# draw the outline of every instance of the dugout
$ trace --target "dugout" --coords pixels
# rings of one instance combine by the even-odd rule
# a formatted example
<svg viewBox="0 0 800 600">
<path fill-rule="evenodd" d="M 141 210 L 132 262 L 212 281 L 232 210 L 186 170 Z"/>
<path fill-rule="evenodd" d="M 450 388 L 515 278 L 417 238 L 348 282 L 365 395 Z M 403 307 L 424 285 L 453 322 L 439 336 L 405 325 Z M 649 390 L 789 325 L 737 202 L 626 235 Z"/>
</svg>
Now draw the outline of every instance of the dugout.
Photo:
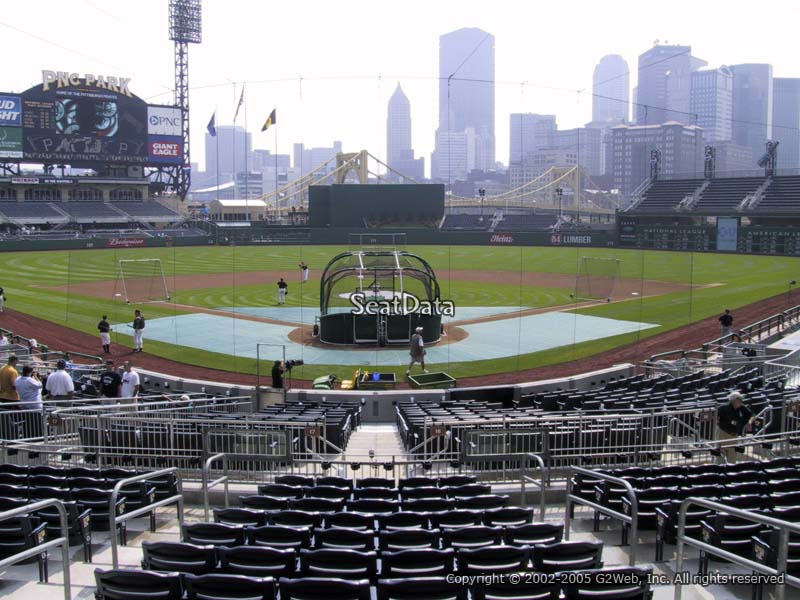
<svg viewBox="0 0 800 600">
<path fill-rule="evenodd" d="M 314 227 L 345 227 L 352 228 L 408 225 L 437 227 L 444 214 L 444 186 L 440 184 L 336 184 L 309 187 L 309 226 Z"/>
<path fill-rule="evenodd" d="M 435 311 L 434 302 L 440 299 L 440 288 L 433 269 L 423 258 L 403 250 L 389 250 L 365 250 L 344 252 L 331 259 L 321 275 L 320 294 L 319 340 L 325 343 L 343 345 L 367 344 L 383 346 L 388 344 L 407 345 L 416 327 L 423 326 L 423 339 L 427 345 L 440 341 L 442 316 Z M 354 294 L 362 306 L 372 300 L 385 305 L 395 300 L 406 308 L 413 308 L 413 297 L 422 303 L 418 310 L 396 312 L 355 314 L 358 308 L 353 299 Z M 426 312 L 424 303 L 429 303 L 434 310 Z"/>
</svg>

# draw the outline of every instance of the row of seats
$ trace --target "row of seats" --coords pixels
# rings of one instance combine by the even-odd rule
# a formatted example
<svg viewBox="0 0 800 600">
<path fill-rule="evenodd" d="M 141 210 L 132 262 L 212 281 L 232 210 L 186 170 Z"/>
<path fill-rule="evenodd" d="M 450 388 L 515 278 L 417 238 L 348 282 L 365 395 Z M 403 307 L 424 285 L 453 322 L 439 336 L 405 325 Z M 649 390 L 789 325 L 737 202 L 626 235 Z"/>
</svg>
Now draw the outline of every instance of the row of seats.
<svg viewBox="0 0 800 600">
<path fill-rule="evenodd" d="M 680 202 L 686 197 L 693 194 L 702 184 L 704 180 L 692 179 L 674 179 L 672 180 L 656 180 L 652 182 L 642 195 L 640 203 L 634 207 L 633 212 L 671 212 L 675 210 Z"/>
<path fill-rule="evenodd" d="M 623 567 L 610 569 L 579 571 L 580 576 L 561 577 L 557 575 L 546 579 L 534 578 L 523 572 L 517 577 L 493 578 L 487 582 L 479 582 L 468 586 L 444 577 L 413 577 L 398 579 L 379 579 L 374 587 L 374 597 L 369 580 L 350 580 L 320 577 L 282 578 L 277 581 L 272 577 L 260 578 L 221 574 L 198 575 L 127 570 L 95 570 L 97 600 L 140 600 L 145 597 L 161 600 L 240 600 L 244 598 L 253 600 L 374 600 L 468 600 L 468 595 L 474 600 L 507 600 L 526 598 L 541 600 L 559 600 L 563 596 L 563 600 L 651 600 L 652 592 L 648 581 L 652 574 L 652 568 Z"/>
</svg>

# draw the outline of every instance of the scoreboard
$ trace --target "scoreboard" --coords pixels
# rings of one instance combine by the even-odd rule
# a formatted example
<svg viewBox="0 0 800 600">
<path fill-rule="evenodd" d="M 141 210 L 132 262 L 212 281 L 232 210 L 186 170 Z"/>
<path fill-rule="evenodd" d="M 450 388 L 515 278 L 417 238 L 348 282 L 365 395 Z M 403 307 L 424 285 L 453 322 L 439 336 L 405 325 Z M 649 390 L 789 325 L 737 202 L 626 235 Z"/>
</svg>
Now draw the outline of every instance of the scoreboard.
<svg viewBox="0 0 800 600">
<path fill-rule="evenodd" d="M 738 251 L 743 253 L 786 255 L 800 255 L 800 229 L 791 229 L 769 228 L 752 227 L 739 230 Z"/>
</svg>

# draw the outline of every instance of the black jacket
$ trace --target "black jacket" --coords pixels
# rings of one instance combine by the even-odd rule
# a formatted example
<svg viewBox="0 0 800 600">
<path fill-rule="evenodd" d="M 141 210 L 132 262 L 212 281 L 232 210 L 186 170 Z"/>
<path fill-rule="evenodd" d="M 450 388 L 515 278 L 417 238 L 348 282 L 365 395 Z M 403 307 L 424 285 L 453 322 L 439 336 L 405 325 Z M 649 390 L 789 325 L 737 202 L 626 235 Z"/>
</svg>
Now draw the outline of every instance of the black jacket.
<svg viewBox="0 0 800 600">
<path fill-rule="evenodd" d="M 742 404 L 737 411 L 729 402 L 718 409 L 718 423 L 720 428 L 728 434 L 736 436 L 741 436 L 745 427 L 752 415 L 752 411 L 747 406 Z"/>
</svg>

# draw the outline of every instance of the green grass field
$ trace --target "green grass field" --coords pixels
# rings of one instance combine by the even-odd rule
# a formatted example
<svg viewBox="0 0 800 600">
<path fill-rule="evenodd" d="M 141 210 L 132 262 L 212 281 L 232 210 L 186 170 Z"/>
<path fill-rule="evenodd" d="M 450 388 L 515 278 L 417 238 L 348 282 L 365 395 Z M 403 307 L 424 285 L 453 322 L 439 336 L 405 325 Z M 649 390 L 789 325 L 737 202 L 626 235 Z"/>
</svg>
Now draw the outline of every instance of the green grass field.
<svg viewBox="0 0 800 600">
<path fill-rule="evenodd" d="M 445 246 L 408 247 L 430 262 L 439 277 L 443 296 L 461 306 L 506 306 L 543 307 L 569 305 L 571 289 L 526 287 L 518 284 L 491 285 L 449 277 L 449 271 L 482 270 L 575 274 L 582 256 L 618 258 L 624 278 L 667 281 L 697 286 L 720 284 L 661 296 L 582 308 L 579 312 L 596 316 L 660 324 L 658 328 L 506 359 L 443 365 L 450 374 L 459 377 L 517 370 L 572 360 L 601 352 L 718 314 L 725 306 L 733 309 L 786 291 L 788 281 L 797 278 L 798 258 L 784 257 L 576 248 Z M 94 335 L 100 314 L 107 314 L 115 322 L 130 321 L 132 308 L 117 300 L 96 298 L 81 292 L 83 282 L 115 280 L 119 259 L 160 258 L 168 281 L 171 276 L 281 270 L 289 281 L 298 281 L 297 265 L 302 259 L 314 269 L 322 269 L 331 257 L 348 248 L 330 246 L 208 247 L 9 253 L 2 254 L 3 266 L 0 282 L 8 298 L 7 307 Z M 274 282 L 265 280 L 264 284 L 200 288 L 172 293 L 173 302 L 200 307 L 275 305 Z M 146 342 L 148 352 L 182 362 L 249 373 L 256 372 L 255 360 L 150 341 Z M 288 305 L 319 308 L 319 281 L 311 281 L 307 286 L 292 285 L 287 301 Z M 307 365 L 292 375 L 306 379 L 330 372 L 345 376 L 353 369 L 327 365 Z M 178 308 L 147 305 L 146 312 L 149 319 L 186 313 Z M 119 331 L 115 341 L 129 345 L 132 338 Z"/>
</svg>

